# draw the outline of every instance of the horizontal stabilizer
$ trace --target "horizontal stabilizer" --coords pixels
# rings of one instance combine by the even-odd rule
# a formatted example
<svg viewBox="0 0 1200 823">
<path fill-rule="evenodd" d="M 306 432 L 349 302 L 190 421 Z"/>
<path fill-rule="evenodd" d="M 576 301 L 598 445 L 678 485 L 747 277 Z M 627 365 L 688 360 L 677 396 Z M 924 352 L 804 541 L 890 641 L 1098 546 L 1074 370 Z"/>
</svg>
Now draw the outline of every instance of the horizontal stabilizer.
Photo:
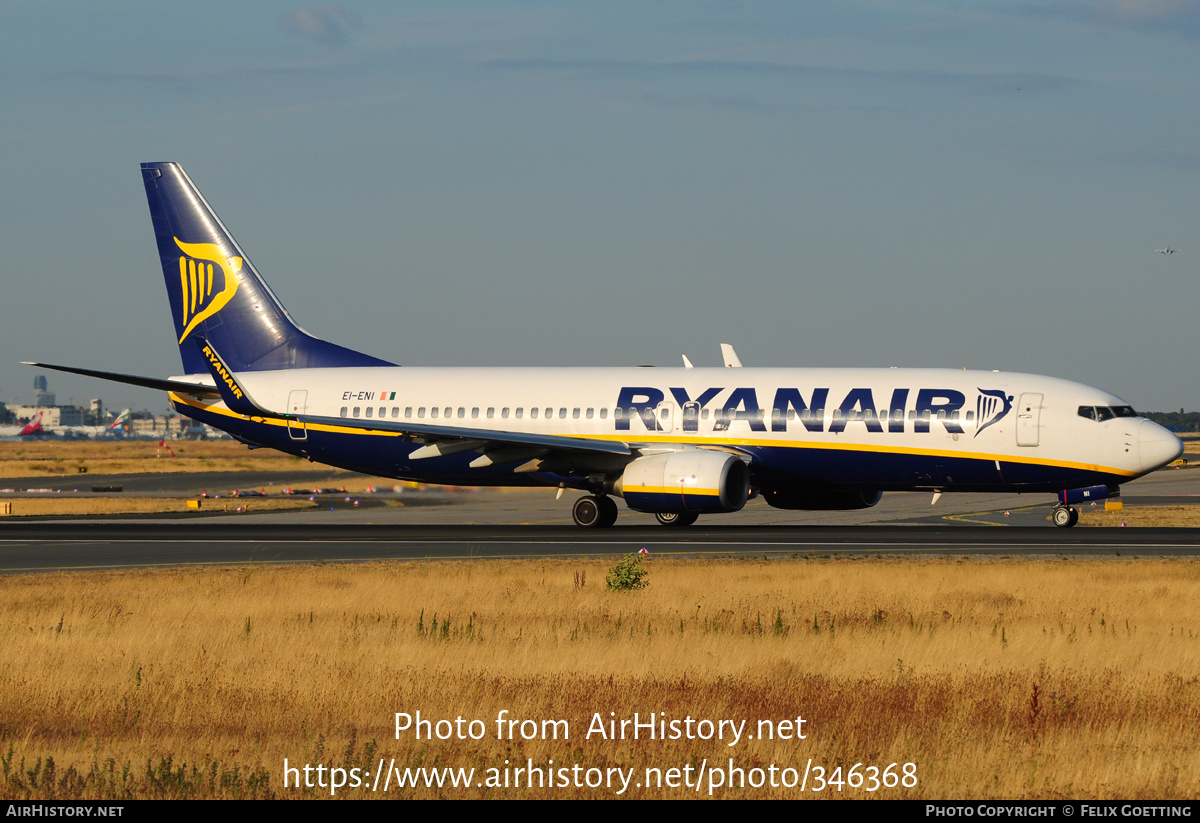
<svg viewBox="0 0 1200 823">
<path fill-rule="evenodd" d="M 23 361 L 22 364 L 64 372 L 77 374 L 132 385 L 196 397 L 213 399 L 221 397 L 219 391 L 212 385 L 174 380 L 145 377 L 36 362 Z"/>
</svg>

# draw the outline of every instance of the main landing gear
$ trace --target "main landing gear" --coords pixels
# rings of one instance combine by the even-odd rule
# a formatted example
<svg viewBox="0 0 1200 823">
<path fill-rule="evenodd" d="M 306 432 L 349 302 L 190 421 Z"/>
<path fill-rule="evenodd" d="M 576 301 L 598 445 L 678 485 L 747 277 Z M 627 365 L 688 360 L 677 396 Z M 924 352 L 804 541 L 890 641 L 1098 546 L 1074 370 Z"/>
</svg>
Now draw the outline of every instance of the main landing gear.
<svg viewBox="0 0 1200 823">
<path fill-rule="evenodd" d="M 1052 512 L 1052 521 L 1056 526 L 1061 527 L 1068 528 L 1076 525 L 1079 518 L 1079 512 L 1077 508 L 1062 506 L 1055 506 Z"/>
<path fill-rule="evenodd" d="M 574 504 L 572 514 L 575 525 L 586 528 L 607 528 L 614 524 L 618 515 L 617 504 L 605 494 L 595 494 L 579 498 Z M 660 524 L 671 527 L 685 527 L 697 522 L 698 512 L 659 512 L 654 515 Z"/>
<path fill-rule="evenodd" d="M 585 528 L 607 528 L 614 524 L 618 515 L 618 511 L 616 503 L 606 495 L 592 495 L 579 498 L 574 504 L 572 513 L 575 524 Z"/>
</svg>

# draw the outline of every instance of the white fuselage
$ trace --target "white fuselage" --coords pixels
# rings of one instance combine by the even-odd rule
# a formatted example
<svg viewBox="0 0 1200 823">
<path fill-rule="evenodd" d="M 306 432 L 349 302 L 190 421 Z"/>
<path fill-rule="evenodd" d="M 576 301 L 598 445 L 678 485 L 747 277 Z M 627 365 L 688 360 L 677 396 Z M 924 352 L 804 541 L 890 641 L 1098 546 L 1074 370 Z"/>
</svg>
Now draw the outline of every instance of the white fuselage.
<svg viewBox="0 0 1200 823">
<path fill-rule="evenodd" d="M 368 420 L 617 441 L 643 449 L 696 447 L 728 450 L 748 455 L 752 472 L 778 472 L 810 482 L 886 490 L 907 488 L 984 489 L 1049 488 L 1133 479 L 1176 458 L 1182 447 L 1177 437 L 1132 412 L 1116 395 L 1070 381 L 1028 374 L 932 369 L 382 368 L 242 372 L 237 377 L 258 406 L 293 414 L 353 421 L 355 428 L 309 425 L 303 440 L 320 431 L 356 437 L 391 437 L 393 444 L 368 466 L 360 454 L 341 462 L 325 453 L 317 459 L 394 476 L 442 482 L 504 483 L 504 472 L 463 470 L 463 462 L 404 460 L 420 444 L 398 445 L 395 434 L 362 430 Z M 222 404 L 208 405 L 189 400 L 179 408 L 186 413 L 204 410 L 217 418 L 204 420 L 256 440 Z M 293 429 L 289 440 L 303 453 L 305 444 Z M 1104 409 L 1088 417 L 1081 409 Z"/>
</svg>

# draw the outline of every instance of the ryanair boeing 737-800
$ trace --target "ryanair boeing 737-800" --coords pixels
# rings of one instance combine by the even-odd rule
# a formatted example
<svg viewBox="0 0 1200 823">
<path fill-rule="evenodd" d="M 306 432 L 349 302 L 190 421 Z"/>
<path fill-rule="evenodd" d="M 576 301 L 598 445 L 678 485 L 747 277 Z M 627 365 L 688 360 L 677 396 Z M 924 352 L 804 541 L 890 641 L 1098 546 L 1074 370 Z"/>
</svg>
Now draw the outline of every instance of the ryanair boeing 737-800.
<svg viewBox="0 0 1200 823">
<path fill-rule="evenodd" d="M 1015 373 L 934 369 L 630 368 L 408 368 L 313 337 L 296 324 L 181 167 L 176 163 L 145 163 L 142 172 L 185 374 L 162 380 L 44 363 L 35 365 L 165 390 L 177 412 L 220 429 L 251 446 L 267 447 L 361 473 L 440 484 L 547 486 L 583 491 L 572 512 L 580 527 L 609 527 L 618 516 L 613 496 L 669 525 L 688 525 L 701 513 L 736 512 L 756 493 L 782 510 L 858 509 L 873 506 L 885 491 L 1057 493 L 1053 522 L 1068 527 L 1077 521 L 1076 503 L 1116 495 L 1119 486 L 1175 460 L 1183 451 L 1181 440 L 1108 392 L 1060 379 Z"/>
</svg>

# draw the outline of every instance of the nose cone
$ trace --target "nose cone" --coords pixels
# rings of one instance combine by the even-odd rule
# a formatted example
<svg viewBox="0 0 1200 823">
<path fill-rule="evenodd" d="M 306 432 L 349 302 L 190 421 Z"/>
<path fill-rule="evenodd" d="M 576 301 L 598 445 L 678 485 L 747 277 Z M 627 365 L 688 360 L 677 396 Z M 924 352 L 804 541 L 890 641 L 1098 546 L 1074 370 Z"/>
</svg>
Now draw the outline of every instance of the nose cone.
<svg viewBox="0 0 1200 823">
<path fill-rule="evenodd" d="M 1173 462 L 1183 454 L 1184 448 L 1183 442 L 1175 435 L 1163 427 L 1149 420 L 1144 420 L 1141 424 L 1138 432 L 1139 454 L 1142 470 L 1149 472 Z"/>
</svg>

